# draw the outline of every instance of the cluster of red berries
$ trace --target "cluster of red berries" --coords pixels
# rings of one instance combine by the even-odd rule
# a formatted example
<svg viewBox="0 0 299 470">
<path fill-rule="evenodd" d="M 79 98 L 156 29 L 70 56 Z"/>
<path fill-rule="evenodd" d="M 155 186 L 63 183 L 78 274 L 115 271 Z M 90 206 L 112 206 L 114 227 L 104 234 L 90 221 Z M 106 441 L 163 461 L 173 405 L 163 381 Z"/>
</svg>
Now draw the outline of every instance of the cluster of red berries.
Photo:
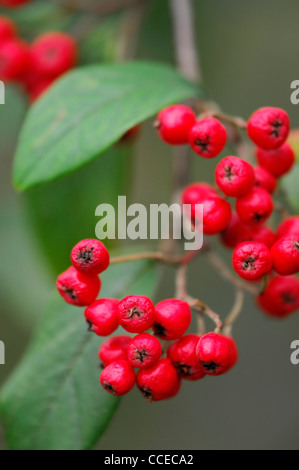
<svg viewBox="0 0 299 470">
<path fill-rule="evenodd" d="M 239 276 L 248 281 L 260 281 L 267 274 L 270 280 L 264 292 L 258 298 L 258 303 L 265 312 L 273 316 L 284 317 L 299 309 L 299 280 L 293 275 L 299 272 L 299 216 L 287 217 L 278 228 L 277 233 L 263 223 L 271 217 L 274 207 L 272 196 L 277 186 L 277 180 L 291 170 L 295 161 L 295 155 L 291 146 L 286 142 L 290 131 L 290 122 L 287 113 L 283 109 L 267 107 L 257 110 L 250 118 L 247 125 L 248 136 L 257 147 L 255 152 L 258 166 L 254 167 L 246 161 L 235 156 L 224 157 L 218 164 L 215 173 L 215 179 L 218 189 L 206 183 L 194 183 L 187 187 L 182 193 L 182 204 L 191 205 L 191 217 L 195 226 L 200 223 L 206 236 L 220 234 L 222 242 L 226 247 L 234 249 L 232 260 L 233 268 Z M 214 158 L 224 149 L 227 138 L 226 129 L 217 119 L 210 117 L 197 120 L 194 111 L 187 106 L 176 105 L 163 110 L 158 116 L 156 123 L 159 136 L 170 145 L 190 144 L 195 152 L 205 158 Z M 195 204 L 203 204 L 203 220 L 198 220 L 195 213 Z M 235 198 L 235 212 L 233 212 L 228 198 Z"/>
<path fill-rule="evenodd" d="M 15 8 L 23 5 L 27 3 L 29 3 L 30 0 L 0 0 L 0 6 L 7 8 Z"/>
<path fill-rule="evenodd" d="M 74 247 L 71 253 L 72 266 L 57 278 L 57 289 L 65 301 L 73 305 L 86 307 L 84 314 L 89 330 L 102 337 L 110 336 L 120 325 L 126 332 L 136 334 L 135 338 L 128 335 L 114 336 L 103 343 L 99 351 L 99 357 L 104 368 L 100 376 L 100 382 L 104 389 L 116 396 L 121 396 L 129 392 L 136 383 L 143 395 L 150 401 L 156 401 L 174 397 L 179 391 L 182 379 L 194 381 L 201 379 L 207 375 L 220 375 L 230 370 L 237 363 L 238 354 L 236 344 L 232 338 L 221 334 L 211 333 L 201 336 L 190 334 L 185 335 L 190 325 L 192 316 L 189 303 L 178 299 L 167 299 L 155 305 L 148 297 L 137 295 L 130 295 L 121 300 L 106 298 L 96 300 L 102 284 L 98 275 L 108 268 L 110 259 L 107 249 L 99 240 L 88 239 L 80 242 Z M 159 339 L 172 342 L 164 356 Z M 147 333 L 151 328 L 154 335 Z M 136 367 L 138 373 L 133 372 Z"/>
<path fill-rule="evenodd" d="M 7 17 L 0 16 L 0 79 L 8 83 L 13 82 L 19 84 L 25 90 L 31 102 L 35 101 L 43 93 L 61 76 L 75 66 L 77 58 L 77 46 L 75 41 L 69 34 L 58 32 L 51 32 L 44 34 L 39 37 L 30 45 L 18 37 L 16 25 Z"/>
</svg>

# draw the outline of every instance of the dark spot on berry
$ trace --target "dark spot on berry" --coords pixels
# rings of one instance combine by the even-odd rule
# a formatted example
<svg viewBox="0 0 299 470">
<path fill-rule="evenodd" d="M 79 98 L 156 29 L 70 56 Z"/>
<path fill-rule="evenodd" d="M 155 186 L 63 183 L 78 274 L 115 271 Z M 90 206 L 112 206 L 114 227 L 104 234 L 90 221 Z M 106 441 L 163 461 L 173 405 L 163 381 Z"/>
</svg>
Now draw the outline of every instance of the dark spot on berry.
<svg viewBox="0 0 299 470">
<path fill-rule="evenodd" d="M 232 170 L 232 166 L 230 165 L 226 165 L 224 169 L 224 177 L 228 179 L 230 181 L 232 181 L 236 175 Z"/>
<path fill-rule="evenodd" d="M 166 330 L 162 325 L 158 323 L 154 323 L 153 328 L 155 336 L 156 335 L 160 337 L 165 337 L 167 332 L 166 331 Z"/>
<path fill-rule="evenodd" d="M 290 293 L 286 292 L 282 294 L 282 298 L 285 303 L 295 305 L 296 303 L 296 298 Z"/>
<path fill-rule="evenodd" d="M 203 152 L 209 152 L 209 142 L 207 142 L 210 138 L 208 135 L 206 138 L 206 141 L 199 139 L 195 139 L 194 144 L 199 147 L 200 147 Z"/>
<path fill-rule="evenodd" d="M 148 352 L 144 349 L 140 350 L 135 350 L 134 359 L 135 357 L 136 361 L 141 362 L 139 363 L 144 363 L 144 361 L 147 357 L 148 359 Z"/>
<path fill-rule="evenodd" d="M 143 316 L 145 312 L 137 306 L 136 305 L 131 308 L 127 310 L 127 317 L 130 318 L 137 317 L 139 318 Z"/>
<path fill-rule="evenodd" d="M 144 397 L 147 399 L 149 405 L 152 402 L 153 398 L 152 391 L 146 387 L 145 386 L 140 389 L 140 390 Z"/>
<path fill-rule="evenodd" d="M 161 122 L 158 120 L 156 120 L 153 125 L 155 126 L 153 127 L 157 130 L 160 130 L 162 126 Z"/>
<path fill-rule="evenodd" d="M 93 247 L 86 247 L 84 248 L 78 252 L 77 256 L 77 260 L 80 261 L 81 261 L 82 265 L 88 264 L 89 263 L 93 261 Z"/>
<path fill-rule="evenodd" d="M 282 124 L 279 120 L 276 120 L 275 122 L 271 124 L 272 128 L 273 128 L 270 134 L 270 135 L 278 138 L 279 136 L 280 131 Z"/>
<path fill-rule="evenodd" d="M 255 269 L 254 263 L 256 260 L 256 258 L 249 256 L 244 262 L 242 266 L 244 270 L 253 269 Z"/>
<path fill-rule="evenodd" d="M 102 371 L 105 367 L 105 366 L 103 362 L 102 361 L 99 365 L 99 367 Z"/>
<path fill-rule="evenodd" d="M 67 296 L 68 296 L 74 301 L 78 300 L 77 299 L 77 295 L 76 297 L 74 289 L 69 288 L 64 286 L 63 289 L 63 290 Z"/>
<path fill-rule="evenodd" d="M 255 213 L 253 219 L 253 220 L 258 222 L 259 221 L 264 219 L 265 218 L 265 214 Z"/>
<path fill-rule="evenodd" d="M 174 364 L 174 366 L 178 372 L 179 374 L 179 375 L 187 377 L 193 375 L 193 371 L 192 367 L 182 363 L 177 362 L 177 363 Z"/>
<path fill-rule="evenodd" d="M 204 362 L 201 362 L 201 364 L 204 368 L 206 370 L 209 372 L 215 372 L 213 373 L 217 372 L 217 371 L 219 367 L 216 363 L 212 362 L 208 363 Z"/>
<path fill-rule="evenodd" d="M 92 322 L 91 322 L 88 320 L 86 320 L 86 321 L 88 325 L 88 329 L 87 330 L 88 332 L 92 332 L 93 330 L 92 331 L 93 326 Z"/>
<path fill-rule="evenodd" d="M 106 382 L 104 382 L 103 385 L 104 389 L 114 394 L 116 393 L 116 391 L 110 383 Z"/>
<path fill-rule="evenodd" d="M 299 250 L 299 240 L 294 243 L 294 247 Z"/>
</svg>

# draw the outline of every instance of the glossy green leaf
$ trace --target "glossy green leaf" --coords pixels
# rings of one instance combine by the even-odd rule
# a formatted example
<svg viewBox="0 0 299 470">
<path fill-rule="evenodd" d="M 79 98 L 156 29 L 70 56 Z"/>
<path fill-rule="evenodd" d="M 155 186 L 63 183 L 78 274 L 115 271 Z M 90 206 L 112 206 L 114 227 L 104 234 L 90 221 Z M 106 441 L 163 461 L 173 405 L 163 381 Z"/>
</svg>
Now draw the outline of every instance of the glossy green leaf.
<svg viewBox="0 0 299 470">
<path fill-rule="evenodd" d="M 25 190 L 65 175 L 83 166 L 100 155 L 118 140 L 129 129 L 153 115 L 165 106 L 189 98 L 202 95 L 202 91 L 182 78 L 171 67 L 160 64 L 136 62 L 132 63 L 91 66 L 78 69 L 59 80 L 30 110 L 22 130 L 14 164 L 14 185 L 20 190 Z"/>
<path fill-rule="evenodd" d="M 117 407 L 118 399 L 104 391 L 98 383 L 99 373 L 99 364 L 97 353 L 101 340 L 93 334 L 87 332 L 82 310 L 65 304 L 56 294 L 44 317 L 28 352 L 16 371 L 4 387 L 1 394 L 1 412 L 9 448 L 16 450 L 78 450 L 91 448 L 105 430 Z M 157 282 L 157 269 L 152 263 L 139 262 L 131 264 L 112 266 L 103 276 L 103 287 L 102 296 L 120 298 L 132 293 L 152 296 Z"/>
</svg>

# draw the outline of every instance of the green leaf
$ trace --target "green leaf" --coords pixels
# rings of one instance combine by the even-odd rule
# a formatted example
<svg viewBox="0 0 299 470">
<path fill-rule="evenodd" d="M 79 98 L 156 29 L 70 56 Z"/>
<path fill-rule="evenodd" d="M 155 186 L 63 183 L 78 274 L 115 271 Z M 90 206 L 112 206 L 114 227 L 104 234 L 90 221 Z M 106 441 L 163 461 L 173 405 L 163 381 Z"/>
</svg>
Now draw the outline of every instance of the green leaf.
<svg viewBox="0 0 299 470">
<path fill-rule="evenodd" d="M 284 177 L 281 182 L 281 187 L 283 190 L 286 198 L 288 202 L 294 211 L 294 212 L 299 212 L 299 187 L 298 183 L 299 179 L 299 164 L 297 163 L 289 174 Z"/>
<path fill-rule="evenodd" d="M 22 130 L 14 164 L 14 183 L 17 189 L 25 190 L 65 175 L 83 166 L 100 155 L 118 140 L 129 129 L 155 114 L 163 107 L 194 96 L 201 96 L 203 91 L 179 76 L 172 68 L 160 64 L 136 62 L 132 63 L 91 66 L 78 69 L 59 80 L 30 110 Z"/>
<path fill-rule="evenodd" d="M 99 364 L 97 353 L 101 341 L 94 335 L 86 332 L 86 325 L 82 316 L 82 310 L 65 304 L 57 295 L 45 314 L 30 348 L 17 370 L 3 388 L 1 395 L 1 412 L 9 448 L 15 450 L 83 450 L 91 448 L 105 430 L 116 409 L 119 400 L 106 392 L 99 385 Z M 132 293 L 153 296 L 157 278 L 157 269 L 152 263 L 138 262 L 133 264 L 111 266 L 103 276 L 103 290 L 101 296 L 121 298 Z"/>
</svg>

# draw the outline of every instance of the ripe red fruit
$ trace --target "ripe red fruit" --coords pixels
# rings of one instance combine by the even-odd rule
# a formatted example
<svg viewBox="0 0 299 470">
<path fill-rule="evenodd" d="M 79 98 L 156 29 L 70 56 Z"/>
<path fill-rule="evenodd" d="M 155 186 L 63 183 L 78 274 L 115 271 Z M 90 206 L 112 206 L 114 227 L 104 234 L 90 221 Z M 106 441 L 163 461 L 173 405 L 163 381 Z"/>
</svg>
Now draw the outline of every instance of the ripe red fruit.
<svg viewBox="0 0 299 470">
<path fill-rule="evenodd" d="M 152 366 L 160 359 L 162 352 L 161 344 L 158 339 L 151 335 L 147 333 L 141 333 L 131 340 L 128 349 L 128 360 L 132 367 L 141 368 L 139 369 L 147 368 Z"/>
<path fill-rule="evenodd" d="M 237 198 L 236 205 L 236 210 L 240 218 L 246 223 L 262 223 L 270 217 L 273 211 L 274 207 L 273 201 L 269 193 L 263 188 L 258 187 L 254 187 L 249 193 L 244 196 Z"/>
<path fill-rule="evenodd" d="M 248 126 L 247 128 L 248 134 L 252 141 L 258 146 L 267 150 L 276 149 L 282 145 L 286 140 L 289 134 L 290 128 L 290 122 L 288 114 L 283 110 L 279 108 L 267 107 L 258 110 L 253 113 L 248 122 Z"/>
<path fill-rule="evenodd" d="M 26 44 L 22 41 L 18 39 L 12 39 L 1 43 L 0 48 L 0 79 L 4 81 L 8 82 L 16 80 L 20 78 L 25 69 L 28 64 L 28 48 Z"/>
<path fill-rule="evenodd" d="M 71 254 L 71 261 L 75 268 L 79 271 L 88 274 L 99 274 L 104 271 L 108 268 L 110 262 L 110 258 L 108 250 L 102 242 L 98 240 L 92 239 L 87 239 L 81 241 L 73 247 Z"/>
<path fill-rule="evenodd" d="M 250 164 L 243 160 L 234 156 L 230 156 L 225 158 L 217 165 L 215 174 L 216 176 L 216 182 L 220 189 L 228 196 L 233 197 L 237 197 L 242 196 L 248 193 L 253 187 L 255 180 L 254 172 L 253 168 Z"/>
<path fill-rule="evenodd" d="M 257 297 L 257 302 L 264 312 L 271 316 L 282 318 L 286 317 L 293 313 L 299 309 L 299 280 L 294 276 L 277 276 L 268 282 L 267 287 L 263 293 Z"/>
<path fill-rule="evenodd" d="M 118 325 L 117 306 L 118 308 L 119 301 L 115 299 L 103 299 L 103 298 L 93 302 L 93 303 L 88 306 L 84 313 L 86 320 L 89 325 L 89 331 L 93 331 L 96 335 L 101 336 L 108 336 L 114 332 L 117 329 Z"/>
<path fill-rule="evenodd" d="M 33 86 L 28 89 L 28 93 L 30 102 L 32 103 L 39 99 L 45 92 L 49 90 L 49 88 L 53 85 L 54 81 L 55 80 L 49 79 L 42 79 L 39 81 Z"/>
<path fill-rule="evenodd" d="M 196 354 L 196 347 L 199 341 L 200 336 L 194 334 L 190 334 L 183 337 L 170 345 L 167 352 L 167 357 L 172 363 L 181 378 L 186 380 L 195 381 L 203 378 L 206 374 L 203 368 L 200 363 Z"/>
<path fill-rule="evenodd" d="M 260 166 L 258 166 L 254 168 L 255 180 L 255 186 L 261 187 L 265 189 L 271 194 L 276 190 L 277 185 L 277 181 L 273 175 L 267 170 Z"/>
<path fill-rule="evenodd" d="M 7 8 L 13 8 L 21 6 L 24 4 L 29 3 L 30 0 L 0 0 L 0 5 Z"/>
<path fill-rule="evenodd" d="M 70 35 L 59 32 L 51 32 L 43 35 L 36 39 L 31 48 L 31 56 L 32 66 L 36 73 L 42 76 L 50 78 L 57 78 L 74 67 L 76 63 L 77 55 L 77 46 L 75 40 Z"/>
<path fill-rule="evenodd" d="M 103 342 L 99 350 L 98 354 L 99 358 L 104 366 L 106 366 L 114 362 L 122 360 L 127 360 L 128 347 L 130 342 L 132 338 L 127 335 L 117 335 L 119 336 L 114 336 Z"/>
<path fill-rule="evenodd" d="M 116 396 L 123 396 L 131 391 L 135 384 L 135 375 L 133 370 L 128 361 L 124 360 L 120 360 L 112 363 L 107 366 L 102 372 L 100 376 L 100 382 L 103 388 L 108 392 Z"/>
<path fill-rule="evenodd" d="M 203 228 L 203 233 L 206 235 L 214 235 L 219 233 L 223 231 L 228 225 L 230 221 L 232 213 L 230 203 L 219 197 L 215 198 L 207 198 L 203 203 L 203 222 L 202 220 Z"/>
<path fill-rule="evenodd" d="M 159 401 L 168 398 L 174 391 L 177 386 L 178 379 L 176 370 L 168 359 L 164 358 L 159 360 L 156 364 L 149 368 L 139 370 L 137 374 L 137 385 L 144 397 L 151 401 Z"/>
<path fill-rule="evenodd" d="M 217 376 L 226 373 L 234 366 L 237 361 L 238 357 L 237 347 L 233 339 L 222 334 L 208 333 L 201 337 L 196 348 L 196 354 L 207 375 Z"/>
<path fill-rule="evenodd" d="M 264 168 L 270 172 L 274 177 L 279 178 L 289 172 L 292 168 L 295 162 L 295 155 L 294 151 L 291 146 L 287 142 L 277 149 L 271 150 L 264 150 L 258 147 L 256 151 L 256 156 L 260 166 Z"/>
<path fill-rule="evenodd" d="M 181 201 L 183 205 L 191 205 L 191 216 L 193 220 L 195 216 L 195 204 L 202 204 L 207 198 L 220 197 L 216 189 L 215 189 L 210 185 L 206 183 L 201 182 L 199 183 L 194 183 L 186 187 L 182 193 Z"/>
<path fill-rule="evenodd" d="M 133 333 L 142 333 L 151 328 L 154 322 L 155 318 L 155 308 L 153 303 L 149 298 L 144 296 L 133 295 L 125 297 L 119 304 L 118 307 L 118 316 L 119 324 L 127 331 Z"/>
<path fill-rule="evenodd" d="M 159 114 L 155 123 L 155 126 L 161 139 L 167 143 L 171 145 L 182 145 L 188 143 L 188 138 L 191 127 L 195 124 L 196 120 L 196 116 L 192 109 L 184 105 L 175 105 L 162 110 Z"/>
<path fill-rule="evenodd" d="M 80 273 L 72 266 L 63 273 L 58 276 L 56 286 L 58 291 L 67 303 L 78 306 L 87 306 L 93 302 L 99 294 L 101 286 L 101 282 L 99 278 L 95 275 L 89 275 Z"/>
<path fill-rule="evenodd" d="M 201 156 L 205 158 L 213 158 L 220 154 L 224 148 L 226 144 L 227 138 L 227 132 L 225 127 L 217 119 L 210 117 L 197 122 L 194 125 L 190 131 L 189 138 L 189 142 L 194 152 Z"/>
<path fill-rule="evenodd" d="M 272 265 L 272 260 L 271 256 L 270 251 L 265 244 L 258 242 L 243 242 L 237 246 L 233 254 L 232 263 L 234 269 L 238 275 L 244 279 L 249 280 L 254 280 L 258 279 L 267 274 L 271 271 Z"/>
<path fill-rule="evenodd" d="M 164 340 L 175 340 L 181 337 L 186 332 L 190 325 L 192 317 L 190 307 L 187 302 L 176 299 L 168 299 L 161 302 L 156 305 L 156 318 L 153 327 L 155 335 Z"/>
<path fill-rule="evenodd" d="M 16 27 L 14 23 L 8 18 L 4 16 L 0 16 L 0 43 L 12 39 L 16 36 Z"/>
<path fill-rule="evenodd" d="M 238 244 L 247 241 L 256 241 L 264 243 L 268 248 L 272 247 L 276 240 L 276 236 L 273 230 L 268 227 L 264 225 L 257 225 L 247 224 L 241 220 L 237 213 L 233 213 L 231 220 L 229 224 L 225 230 L 221 234 L 221 239 L 225 246 L 229 248 L 236 248 Z"/>
<path fill-rule="evenodd" d="M 294 236 L 299 238 L 299 216 L 291 216 L 282 221 L 277 230 L 277 237 L 278 239 L 286 236 Z"/>
<path fill-rule="evenodd" d="M 293 236 L 288 236 L 279 239 L 271 248 L 271 253 L 273 261 L 273 266 L 276 272 L 281 275 L 290 275 L 299 272 L 299 237 Z"/>
</svg>

